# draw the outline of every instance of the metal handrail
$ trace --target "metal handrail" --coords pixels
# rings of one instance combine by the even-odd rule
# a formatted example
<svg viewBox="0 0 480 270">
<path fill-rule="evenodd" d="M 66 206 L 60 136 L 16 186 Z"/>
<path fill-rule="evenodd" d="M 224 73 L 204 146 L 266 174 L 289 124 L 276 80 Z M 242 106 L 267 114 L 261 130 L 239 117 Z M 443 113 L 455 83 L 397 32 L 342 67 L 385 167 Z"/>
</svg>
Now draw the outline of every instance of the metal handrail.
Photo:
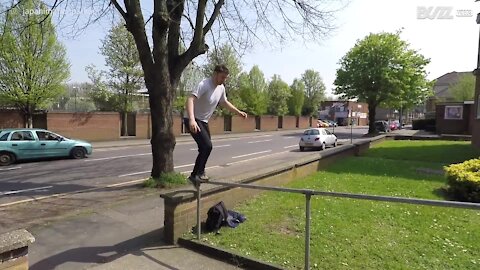
<svg viewBox="0 0 480 270">
<path fill-rule="evenodd" d="M 310 202 L 313 195 L 355 199 L 401 203 L 424 205 L 440 207 L 458 208 L 480 210 L 480 203 L 474 203 L 451 201 L 445 201 L 409 198 L 359 194 L 335 192 L 320 191 L 308 189 L 299 189 L 257 185 L 253 184 L 233 183 L 213 181 L 202 181 L 197 183 L 196 187 L 197 203 L 197 239 L 200 240 L 201 229 L 200 216 L 201 184 L 205 183 L 222 186 L 233 187 L 271 191 L 304 194 L 306 199 L 306 213 L 305 236 L 305 268 L 306 270 L 310 269 L 309 261 L 310 257 L 310 209 Z"/>
</svg>

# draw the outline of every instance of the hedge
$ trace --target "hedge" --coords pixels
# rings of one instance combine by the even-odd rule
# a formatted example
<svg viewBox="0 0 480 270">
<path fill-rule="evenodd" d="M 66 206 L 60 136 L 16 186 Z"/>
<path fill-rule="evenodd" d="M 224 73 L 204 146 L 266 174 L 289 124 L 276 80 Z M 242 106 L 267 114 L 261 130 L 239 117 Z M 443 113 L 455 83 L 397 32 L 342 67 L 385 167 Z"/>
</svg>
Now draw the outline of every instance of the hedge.
<svg viewBox="0 0 480 270">
<path fill-rule="evenodd" d="M 453 164 L 444 167 L 446 174 L 448 182 L 448 191 L 456 200 L 471 202 L 480 203 L 480 158 L 468 160 L 462 163 L 457 164 Z"/>
</svg>

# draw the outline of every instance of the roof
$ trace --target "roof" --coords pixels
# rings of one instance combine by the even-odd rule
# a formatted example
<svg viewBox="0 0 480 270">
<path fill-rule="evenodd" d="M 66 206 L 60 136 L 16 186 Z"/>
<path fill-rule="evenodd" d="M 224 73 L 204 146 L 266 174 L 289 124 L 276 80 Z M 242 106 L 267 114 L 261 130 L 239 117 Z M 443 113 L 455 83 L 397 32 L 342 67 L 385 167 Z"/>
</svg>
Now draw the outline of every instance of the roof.
<svg viewBox="0 0 480 270">
<path fill-rule="evenodd" d="M 439 97 L 451 97 L 451 93 L 448 91 L 450 87 L 454 84 L 458 82 L 458 81 L 462 76 L 472 74 L 472 72 L 458 72 L 454 71 L 454 72 L 447 73 L 439 77 L 435 80 L 434 89 L 433 87 L 434 95 L 434 96 Z"/>
</svg>

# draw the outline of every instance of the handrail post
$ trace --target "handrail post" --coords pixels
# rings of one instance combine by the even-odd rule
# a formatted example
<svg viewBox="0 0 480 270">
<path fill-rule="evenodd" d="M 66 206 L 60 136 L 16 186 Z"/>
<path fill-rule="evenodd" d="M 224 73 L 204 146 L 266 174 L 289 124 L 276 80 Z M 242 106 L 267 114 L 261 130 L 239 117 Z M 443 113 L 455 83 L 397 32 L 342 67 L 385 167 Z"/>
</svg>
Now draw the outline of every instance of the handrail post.
<svg viewBox="0 0 480 270">
<path fill-rule="evenodd" d="M 200 241 L 201 229 L 200 215 L 201 199 L 201 195 L 200 182 L 199 182 L 194 186 L 196 186 L 197 204 L 197 217 L 196 215 L 197 223 L 197 240 Z"/>
<path fill-rule="evenodd" d="M 311 214 L 310 210 L 311 202 L 311 198 L 312 194 L 310 192 L 306 192 L 308 193 L 305 193 L 306 203 L 306 214 L 305 235 L 305 270 L 309 270 L 310 268 L 310 261 L 309 263 L 310 255 L 310 232 Z"/>
</svg>

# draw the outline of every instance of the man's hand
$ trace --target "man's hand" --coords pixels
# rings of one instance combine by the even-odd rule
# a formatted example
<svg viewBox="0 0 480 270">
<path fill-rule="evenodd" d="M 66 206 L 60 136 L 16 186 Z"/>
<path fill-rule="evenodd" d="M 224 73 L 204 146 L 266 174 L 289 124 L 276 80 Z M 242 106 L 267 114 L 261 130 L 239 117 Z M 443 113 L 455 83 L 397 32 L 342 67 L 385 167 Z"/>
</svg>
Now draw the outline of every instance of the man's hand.
<svg viewBox="0 0 480 270">
<path fill-rule="evenodd" d="M 238 113 L 240 113 L 238 114 L 245 118 L 249 117 L 248 116 L 247 113 L 243 111 L 239 111 Z"/>
<path fill-rule="evenodd" d="M 197 123 L 194 119 L 190 119 L 189 122 L 189 128 L 190 132 L 195 134 L 201 131 L 200 128 Z"/>
</svg>

